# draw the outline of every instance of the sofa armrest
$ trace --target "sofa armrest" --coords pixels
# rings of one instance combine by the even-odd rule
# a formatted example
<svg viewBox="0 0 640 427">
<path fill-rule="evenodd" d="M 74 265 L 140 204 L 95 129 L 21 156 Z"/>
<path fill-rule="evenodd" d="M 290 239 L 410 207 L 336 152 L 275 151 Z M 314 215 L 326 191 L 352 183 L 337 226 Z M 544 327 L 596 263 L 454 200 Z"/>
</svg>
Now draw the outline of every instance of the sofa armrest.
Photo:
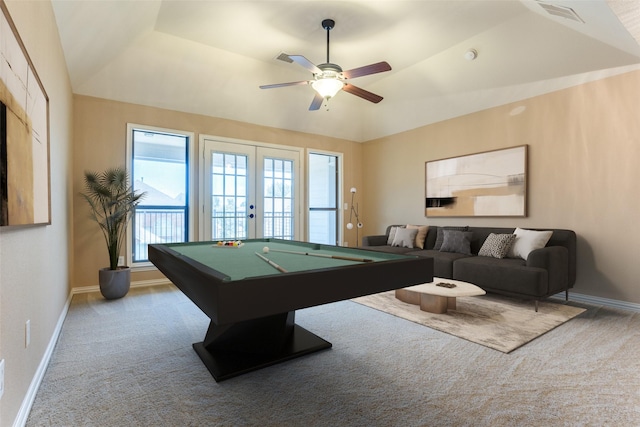
<svg viewBox="0 0 640 427">
<path fill-rule="evenodd" d="M 548 294 L 554 294 L 566 290 L 570 287 L 569 280 L 569 257 L 568 248 L 561 246 L 550 246 L 532 251 L 529 255 L 526 261 L 526 266 L 541 268 L 547 270 L 548 274 Z"/>
<path fill-rule="evenodd" d="M 388 236 L 386 235 L 372 235 L 368 236 L 363 236 L 362 239 L 362 246 L 383 246 L 387 244 Z"/>
</svg>

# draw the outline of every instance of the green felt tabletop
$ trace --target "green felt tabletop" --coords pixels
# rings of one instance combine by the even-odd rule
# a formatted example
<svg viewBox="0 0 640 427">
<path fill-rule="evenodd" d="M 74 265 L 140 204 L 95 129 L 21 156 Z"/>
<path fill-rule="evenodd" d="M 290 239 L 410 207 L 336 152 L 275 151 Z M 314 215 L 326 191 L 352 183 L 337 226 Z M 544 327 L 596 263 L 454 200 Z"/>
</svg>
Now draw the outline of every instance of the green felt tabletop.
<svg viewBox="0 0 640 427">
<path fill-rule="evenodd" d="M 240 280 L 245 278 L 269 275 L 284 274 L 257 256 L 256 252 L 274 262 L 289 272 L 299 272 L 358 264 L 362 262 L 278 252 L 278 250 L 341 256 L 370 259 L 374 262 L 379 262 L 406 258 L 400 255 L 369 251 L 365 250 L 299 242 L 265 239 L 245 240 L 242 246 L 238 247 L 219 246 L 214 242 L 198 242 L 175 244 L 167 244 L 166 246 L 181 254 L 228 276 L 230 280 Z M 270 248 L 268 254 L 263 251 L 264 247 Z"/>
</svg>

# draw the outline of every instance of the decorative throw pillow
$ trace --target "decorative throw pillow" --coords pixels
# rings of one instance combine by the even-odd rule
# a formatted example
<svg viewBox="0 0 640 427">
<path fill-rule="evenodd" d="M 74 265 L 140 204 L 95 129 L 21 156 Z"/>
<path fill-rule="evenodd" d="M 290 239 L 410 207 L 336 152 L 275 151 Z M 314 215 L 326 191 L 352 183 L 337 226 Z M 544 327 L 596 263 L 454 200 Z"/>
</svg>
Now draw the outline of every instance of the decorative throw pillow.
<svg viewBox="0 0 640 427">
<path fill-rule="evenodd" d="M 443 242 L 444 240 L 444 230 L 469 231 L 468 230 L 468 226 L 464 226 L 460 227 L 439 227 L 437 230 L 436 240 L 434 246 L 434 250 L 440 250 Z"/>
<path fill-rule="evenodd" d="M 424 245 L 426 236 L 428 231 L 429 226 L 407 225 L 406 228 L 409 229 L 418 229 L 418 231 L 414 245 L 416 247 L 422 249 L 424 249 Z"/>
<path fill-rule="evenodd" d="M 397 228 L 392 245 L 393 246 L 412 248 L 414 247 L 415 238 L 419 230 L 415 229 Z"/>
<path fill-rule="evenodd" d="M 395 235 L 397 230 L 402 228 L 404 228 L 400 226 L 396 226 L 390 228 L 389 234 L 387 242 L 388 245 L 392 245 L 394 240 Z"/>
<path fill-rule="evenodd" d="M 460 253 L 468 255 L 471 255 L 470 244 L 473 233 L 472 232 L 464 231 L 450 230 L 446 229 L 442 231 L 444 236 L 443 241 L 441 246 L 440 251 L 445 252 L 451 252 Z"/>
<path fill-rule="evenodd" d="M 536 249 L 544 248 L 550 239 L 554 231 L 539 231 L 517 228 L 514 232 L 516 238 L 509 252 L 508 256 L 514 258 L 521 258 L 526 260 L 530 252 Z"/>
<path fill-rule="evenodd" d="M 503 258 L 507 255 L 513 244 L 516 238 L 516 234 L 497 234 L 491 233 L 484 242 L 478 254 L 480 256 L 499 258 Z"/>
</svg>

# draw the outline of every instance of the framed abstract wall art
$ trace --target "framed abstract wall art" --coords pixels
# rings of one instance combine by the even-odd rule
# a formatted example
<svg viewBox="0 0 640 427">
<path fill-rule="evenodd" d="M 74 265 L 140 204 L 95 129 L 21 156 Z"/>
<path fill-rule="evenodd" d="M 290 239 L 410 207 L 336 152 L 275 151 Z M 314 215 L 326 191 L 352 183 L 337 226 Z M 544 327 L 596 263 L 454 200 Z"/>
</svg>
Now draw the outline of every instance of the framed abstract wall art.
<svg viewBox="0 0 640 427">
<path fill-rule="evenodd" d="M 527 145 L 519 146 L 457 157 L 426 162 L 426 179 L 425 216 L 433 217 L 526 216 L 527 212 Z"/>
<path fill-rule="evenodd" d="M 42 84 L 20 38 L 4 2 L 0 0 L 0 76 L 0 226 L 17 226 L 39 224 L 50 224 L 49 117 L 49 100 Z"/>
</svg>

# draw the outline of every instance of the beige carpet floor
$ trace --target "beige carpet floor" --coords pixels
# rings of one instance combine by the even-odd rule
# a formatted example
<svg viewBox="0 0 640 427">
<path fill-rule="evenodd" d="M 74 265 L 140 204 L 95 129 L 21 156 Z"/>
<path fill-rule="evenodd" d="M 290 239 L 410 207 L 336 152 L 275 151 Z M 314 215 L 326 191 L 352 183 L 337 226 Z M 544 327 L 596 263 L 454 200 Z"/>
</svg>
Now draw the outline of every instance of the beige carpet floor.
<svg viewBox="0 0 640 427">
<path fill-rule="evenodd" d="M 548 301 L 540 301 L 538 313 L 535 311 L 533 302 L 504 297 L 490 294 L 481 296 L 457 298 L 456 309 L 442 314 L 430 313 L 420 310 L 420 306 L 403 302 L 395 298 L 395 290 L 353 299 L 353 301 L 425 326 L 507 353 L 516 349 L 584 312 L 584 308 Z"/>
<path fill-rule="evenodd" d="M 126 298 L 107 302 L 97 293 L 75 295 L 58 342 L 27 421 L 27 427 L 80 427 L 291 426 L 295 427 L 354 426 L 380 427 L 449 426 L 495 427 L 540 426 L 640 426 L 640 313 L 589 305 L 587 311 L 507 355 L 506 354 L 347 300 L 296 311 L 296 323 L 333 343 L 332 348 L 216 384 L 190 345 L 204 337 L 209 321 L 196 306 L 172 286 L 134 288 Z"/>
</svg>

